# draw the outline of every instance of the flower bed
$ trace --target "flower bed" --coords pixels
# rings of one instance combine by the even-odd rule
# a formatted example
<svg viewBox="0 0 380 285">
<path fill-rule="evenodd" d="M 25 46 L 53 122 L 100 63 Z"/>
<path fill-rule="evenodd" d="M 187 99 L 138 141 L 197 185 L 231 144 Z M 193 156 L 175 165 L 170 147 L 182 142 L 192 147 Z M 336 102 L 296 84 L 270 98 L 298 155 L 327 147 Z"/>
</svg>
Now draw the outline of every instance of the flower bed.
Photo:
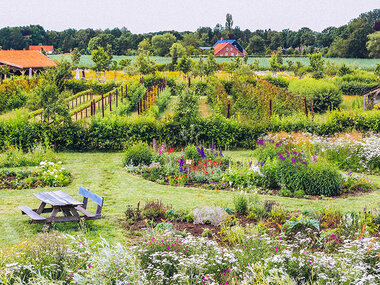
<svg viewBox="0 0 380 285">
<path fill-rule="evenodd" d="M 350 212 L 342 213 L 330 207 L 315 213 L 307 211 L 285 212 L 281 206 L 270 201 L 261 202 L 243 193 L 235 199 L 235 212 L 242 210 L 242 201 L 247 201 L 246 216 L 236 216 L 228 214 L 231 209 L 205 207 L 187 211 L 177 211 L 164 205 L 158 201 L 146 203 L 141 210 L 130 206 L 126 212 L 127 224 L 139 221 L 145 223 L 145 229 L 139 228 L 139 234 L 132 237 L 134 241 L 130 247 L 119 244 L 111 245 L 104 239 L 96 243 L 91 243 L 79 237 L 65 237 L 53 232 L 40 235 L 35 242 L 25 240 L 15 247 L 4 253 L 0 251 L 0 275 L 6 284 L 35 282 L 34 284 L 56 284 L 52 281 L 68 284 L 222 284 L 345 284 L 376 284 L 380 282 L 380 248 L 379 233 L 380 217 L 376 209 L 358 214 Z M 179 230 L 176 226 L 211 222 L 210 219 L 218 224 L 214 226 L 204 226 L 203 234 L 193 235 L 183 229 Z M 154 213 L 153 209 L 161 213 L 152 220 L 146 219 Z M 181 222 L 182 218 L 189 217 L 193 215 L 193 222 Z M 247 218 L 251 219 L 251 223 L 240 223 Z"/>
<path fill-rule="evenodd" d="M 155 142 L 152 149 L 145 144 L 141 143 L 128 149 L 125 155 L 124 162 L 127 171 L 139 174 L 144 178 L 162 184 L 185 186 L 198 186 L 210 189 L 230 189 L 234 190 L 241 189 L 263 192 L 269 194 L 277 193 L 283 196 L 305 197 L 310 196 L 337 196 L 344 194 L 360 193 L 372 191 L 378 187 L 367 178 L 353 175 L 341 175 L 335 166 L 322 157 L 314 155 L 304 155 L 308 152 L 299 151 L 287 142 L 270 139 L 259 139 L 257 143 L 255 154 L 259 162 L 255 165 L 251 163 L 247 164 L 232 160 L 224 156 L 222 150 L 217 150 L 211 145 L 209 149 L 199 146 L 192 145 L 176 150 L 172 149 L 166 150 L 164 145 L 157 148 Z"/>
<path fill-rule="evenodd" d="M 69 172 L 62 167 L 60 162 L 57 163 L 42 161 L 38 170 L 36 171 L 20 171 L 4 170 L 0 171 L 0 189 L 25 189 L 41 187 L 49 186 L 52 187 L 62 187 L 68 185 L 71 181 L 71 176 Z"/>
</svg>

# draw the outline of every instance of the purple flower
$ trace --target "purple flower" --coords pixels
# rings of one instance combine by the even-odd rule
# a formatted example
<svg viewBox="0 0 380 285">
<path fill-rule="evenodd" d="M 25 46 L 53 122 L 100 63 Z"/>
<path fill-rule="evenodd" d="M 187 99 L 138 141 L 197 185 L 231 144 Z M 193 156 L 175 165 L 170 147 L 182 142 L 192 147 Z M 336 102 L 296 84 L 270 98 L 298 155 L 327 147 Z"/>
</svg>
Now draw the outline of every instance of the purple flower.
<svg viewBox="0 0 380 285">
<path fill-rule="evenodd" d="M 153 139 L 153 150 L 156 151 L 157 146 L 156 139 Z"/>
</svg>

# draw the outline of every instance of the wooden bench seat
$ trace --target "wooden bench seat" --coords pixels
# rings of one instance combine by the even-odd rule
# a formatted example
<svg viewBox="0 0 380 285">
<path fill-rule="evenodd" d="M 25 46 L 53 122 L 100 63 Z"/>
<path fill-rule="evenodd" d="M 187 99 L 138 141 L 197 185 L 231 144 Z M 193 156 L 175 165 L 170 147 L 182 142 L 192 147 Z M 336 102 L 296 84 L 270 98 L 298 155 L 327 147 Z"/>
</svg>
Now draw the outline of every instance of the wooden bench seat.
<svg viewBox="0 0 380 285">
<path fill-rule="evenodd" d="M 80 206 L 76 206 L 75 209 L 80 212 L 84 214 L 87 218 L 94 218 L 97 216 L 93 214 L 88 211 L 84 208 Z"/>
<path fill-rule="evenodd" d="M 41 216 L 34 211 L 30 208 L 27 206 L 20 206 L 18 207 L 22 212 L 22 214 L 25 214 L 29 216 L 32 220 L 32 222 L 38 223 L 45 222 L 46 218 L 42 216 Z"/>
</svg>

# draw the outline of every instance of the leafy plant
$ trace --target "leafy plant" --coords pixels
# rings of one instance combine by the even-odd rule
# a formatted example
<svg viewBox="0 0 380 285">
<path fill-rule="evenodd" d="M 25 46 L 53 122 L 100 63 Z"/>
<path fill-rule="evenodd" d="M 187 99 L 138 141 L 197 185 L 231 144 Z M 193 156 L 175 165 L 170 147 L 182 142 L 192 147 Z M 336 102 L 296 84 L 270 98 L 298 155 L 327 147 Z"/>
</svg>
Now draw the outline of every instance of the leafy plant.
<svg viewBox="0 0 380 285">
<path fill-rule="evenodd" d="M 152 161 L 153 154 L 152 152 L 145 143 L 139 143 L 137 144 L 132 146 L 127 149 L 124 155 L 124 158 L 123 163 L 125 166 L 130 165 L 136 166 L 143 165 L 149 165 Z"/>
</svg>

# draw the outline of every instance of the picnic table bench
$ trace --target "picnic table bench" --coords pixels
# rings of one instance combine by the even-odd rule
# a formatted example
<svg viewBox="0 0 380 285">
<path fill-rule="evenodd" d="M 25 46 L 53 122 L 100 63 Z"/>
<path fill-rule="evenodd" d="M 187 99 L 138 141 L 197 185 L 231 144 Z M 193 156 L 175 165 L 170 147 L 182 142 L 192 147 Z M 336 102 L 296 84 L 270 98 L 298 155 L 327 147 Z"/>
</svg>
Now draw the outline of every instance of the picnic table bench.
<svg viewBox="0 0 380 285">
<path fill-rule="evenodd" d="M 80 221 L 81 219 L 92 220 L 100 219 L 104 198 L 97 195 L 82 187 L 79 187 L 79 195 L 83 196 L 83 202 L 78 201 L 63 191 L 58 191 L 37 193 L 33 193 L 34 196 L 42 202 L 37 209 L 32 209 L 27 206 L 22 206 L 18 207 L 24 216 L 24 213 L 30 217 L 32 223 L 44 223 L 47 227 L 54 222 L 61 222 Z M 88 197 L 97 204 L 96 214 L 93 214 L 87 210 Z M 40 215 L 43 213 L 51 213 L 49 217 L 44 217 Z M 58 216 L 56 215 L 61 212 L 64 216 Z M 48 203 L 52 207 L 45 208 Z"/>
</svg>

